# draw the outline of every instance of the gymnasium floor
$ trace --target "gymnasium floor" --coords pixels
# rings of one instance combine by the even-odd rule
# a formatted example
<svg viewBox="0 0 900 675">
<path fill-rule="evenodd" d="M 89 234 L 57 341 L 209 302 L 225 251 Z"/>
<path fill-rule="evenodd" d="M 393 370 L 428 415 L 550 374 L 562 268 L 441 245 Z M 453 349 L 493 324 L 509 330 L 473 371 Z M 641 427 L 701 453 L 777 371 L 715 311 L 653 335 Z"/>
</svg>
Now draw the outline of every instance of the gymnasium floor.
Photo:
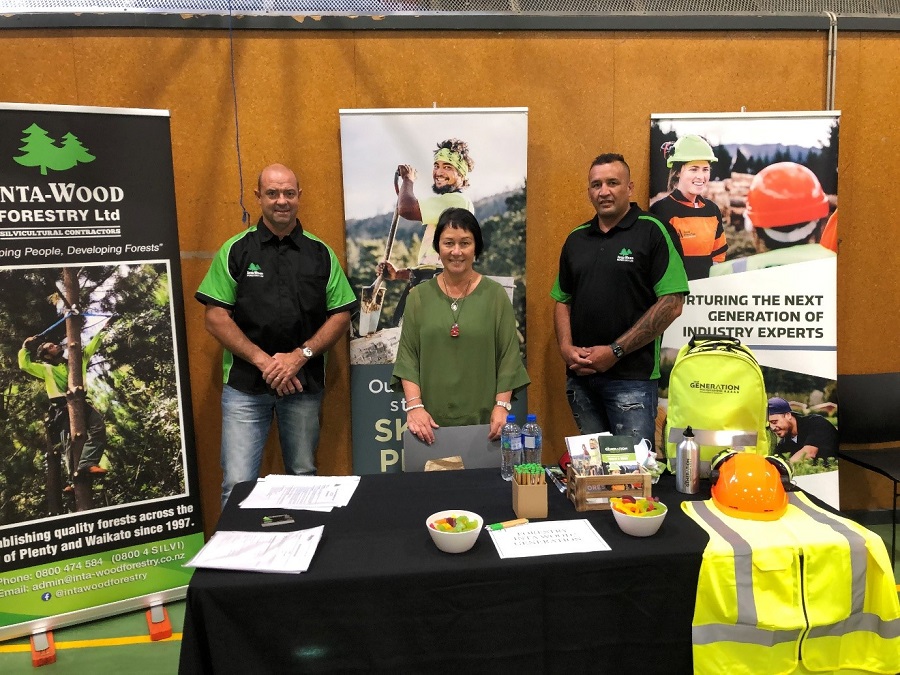
<svg viewBox="0 0 900 675">
<path fill-rule="evenodd" d="M 144 612 L 137 612 L 61 629 L 54 633 L 57 655 L 56 663 L 35 670 L 31 663 L 29 640 L 25 638 L 0 643 L 0 674 L 11 675 L 39 672 L 46 675 L 75 673 L 126 672 L 130 675 L 174 675 L 177 671 L 184 616 L 184 600 L 167 605 L 174 636 L 166 640 L 154 643 L 149 640 Z M 891 526 L 886 524 L 867 526 L 885 539 L 886 547 L 890 548 Z M 900 560 L 894 572 L 900 593 Z"/>
</svg>

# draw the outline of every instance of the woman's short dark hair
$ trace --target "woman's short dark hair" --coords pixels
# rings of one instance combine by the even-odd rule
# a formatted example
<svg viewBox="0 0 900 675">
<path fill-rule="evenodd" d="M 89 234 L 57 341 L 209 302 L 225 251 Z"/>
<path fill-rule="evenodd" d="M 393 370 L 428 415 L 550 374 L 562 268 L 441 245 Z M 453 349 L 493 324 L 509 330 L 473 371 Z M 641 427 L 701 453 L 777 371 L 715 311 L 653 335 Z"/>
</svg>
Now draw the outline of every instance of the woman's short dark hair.
<svg viewBox="0 0 900 675">
<path fill-rule="evenodd" d="M 440 238 L 444 230 L 448 227 L 453 227 L 461 229 L 470 233 L 473 235 L 475 246 L 475 258 L 480 257 L 484 247 L 482 233 L 478 221 L 472 213 L 464 208 L 453 207 L 447 209 L 442 212 L 438 219 L 432 245 L 435 251 L 439 252 Z"/>
</svg>

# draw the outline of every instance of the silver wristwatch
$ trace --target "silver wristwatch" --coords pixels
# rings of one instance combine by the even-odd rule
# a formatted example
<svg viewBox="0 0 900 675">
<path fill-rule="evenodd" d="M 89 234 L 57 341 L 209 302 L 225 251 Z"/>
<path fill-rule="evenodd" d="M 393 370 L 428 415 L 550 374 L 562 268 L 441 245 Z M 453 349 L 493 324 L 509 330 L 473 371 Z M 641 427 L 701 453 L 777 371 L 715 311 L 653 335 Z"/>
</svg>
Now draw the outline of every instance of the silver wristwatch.
<svg viewBox="0 0 900 675">
<path fill-rule="evenodd" d="M 497 406 L 499 406 L 507 410 L 507 412 L 511 411 L 512 405 L 511 407 L 511 403 L 503 401 L 497 400 L 495 404 Z"/>
<path fill-rule="evenodd" d="M 610 346 L 613 353 L 617 359 L 621 359 L 624 355 L 624 350 L 617 342 L 613 342 Z"/>
<path fill-rule="evenodd" d="M 302 353 L 304 357 L 308 360 L 313 358 L 314 357 L 314 353 L 312 349 L 307 346 L 303 346 L 301 350 Z"/>
</svg>

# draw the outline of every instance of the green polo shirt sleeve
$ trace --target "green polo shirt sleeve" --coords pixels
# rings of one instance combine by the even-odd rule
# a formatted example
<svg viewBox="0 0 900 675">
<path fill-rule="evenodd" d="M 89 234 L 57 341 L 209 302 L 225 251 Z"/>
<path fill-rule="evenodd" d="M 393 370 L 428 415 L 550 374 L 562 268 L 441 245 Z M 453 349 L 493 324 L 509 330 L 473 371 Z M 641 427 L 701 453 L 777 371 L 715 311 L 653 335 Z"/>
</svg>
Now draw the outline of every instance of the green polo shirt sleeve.
<svg viewBox="0 0 900 675">
<path fill-rule="evenodd" d="M 237 281 L 232 275 L 229 268 L 229 258 L 233 244 L 246 234 L 242 233 L 230 239 L 219 249 L 207 273 L 195 294 L 195 298 L 201 303 L 215 305 L 231 310 L 236 302 Z"/>
<path fill-rule="evenodd" d="M 648 216 L 640 216 L 657 226 L 660 236 L 652 262 L 652 275 L 655 280 L 653 288 L 657 297 L 679 293 L 689 293 L 689 288 L 687 276 L 682 259 L 665 226 L 658 219 Z"/>
</svg>

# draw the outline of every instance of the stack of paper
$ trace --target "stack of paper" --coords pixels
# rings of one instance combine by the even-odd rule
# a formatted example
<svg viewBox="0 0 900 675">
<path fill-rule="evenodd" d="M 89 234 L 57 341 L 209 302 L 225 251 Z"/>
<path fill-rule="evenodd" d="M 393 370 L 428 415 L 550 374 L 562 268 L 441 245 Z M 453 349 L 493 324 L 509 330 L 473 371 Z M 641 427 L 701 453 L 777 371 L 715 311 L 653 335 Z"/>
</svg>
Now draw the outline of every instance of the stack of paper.
<svg viewBox="0 0 900 675">
<path fill-rule="evenodd" d="M 284 533 L 224 531 L 216 532 L 201 550 L 184 566 L 193 567 L 266 572 L 291 573 L 301 573 L 307 571 L 322 535 L 323 525 L 310 529 Z"/>
<path fill-rule="evenodd" d="M 269 509 L 276 508 L 299 510 L 330 511 L 335 507 L 346 506 L 357 488 L 360 476 L 304 476 L 270 475 L 259 480 L 247 498 L 240 504 L 241 508 Z"/>
</svg>

